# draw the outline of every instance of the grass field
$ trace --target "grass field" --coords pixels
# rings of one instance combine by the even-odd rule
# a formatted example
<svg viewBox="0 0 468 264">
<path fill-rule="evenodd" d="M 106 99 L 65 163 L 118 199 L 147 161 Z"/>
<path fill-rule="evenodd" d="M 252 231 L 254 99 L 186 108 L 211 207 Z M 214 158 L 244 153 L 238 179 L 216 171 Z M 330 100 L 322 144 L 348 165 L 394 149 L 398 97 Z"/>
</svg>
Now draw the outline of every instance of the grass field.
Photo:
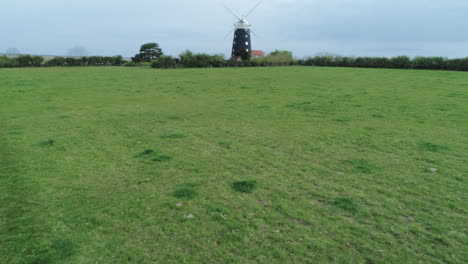
<svg viewBox="0 0 468 264">
<path fill-rule="evenodd" d="M 360 263 L 465 263 L 468 259 L 468 222 L 466 201 L 468 197 L 468 73 L 457 72 L 300 67 L 179 70 L 156 70 L 141 68 L 85 68 L 0 69 L 0 263 Z"/>
</svg>

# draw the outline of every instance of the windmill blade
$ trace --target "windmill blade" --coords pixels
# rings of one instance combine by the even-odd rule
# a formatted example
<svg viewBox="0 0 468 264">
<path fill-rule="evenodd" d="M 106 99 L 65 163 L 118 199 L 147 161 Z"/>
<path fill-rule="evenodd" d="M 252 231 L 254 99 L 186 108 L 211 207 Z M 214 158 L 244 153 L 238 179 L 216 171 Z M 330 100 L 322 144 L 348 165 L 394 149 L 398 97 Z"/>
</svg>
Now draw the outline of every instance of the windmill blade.
<svg viewBox="0 0 468 264">
<path fill-rule="evenodd" d="M 224 38 L 225 39 L 229 36 L 234 32 L 236 28 L 235 28 L 229 32 Z"/>
<path fill-rule="evenodd" d="M 236 19 L 241 20 L 232 10 L 231 12 L 231 8 L 230 10 L 224 3 L 224 6 Z"/>
<path fill-rule="evenodd" d="M 262 37 L 260 36 L 258 36 L 254 31 L 250 30 L 250 31 L 255 37 L 260 38 Z"/>
<path fill-rule="evenodd" d="M 243 18 L 247 18 L 260 4 L 264 1 L 262 0 L 260 1 L 259 1 L 255 7 Z"/>
</svg>

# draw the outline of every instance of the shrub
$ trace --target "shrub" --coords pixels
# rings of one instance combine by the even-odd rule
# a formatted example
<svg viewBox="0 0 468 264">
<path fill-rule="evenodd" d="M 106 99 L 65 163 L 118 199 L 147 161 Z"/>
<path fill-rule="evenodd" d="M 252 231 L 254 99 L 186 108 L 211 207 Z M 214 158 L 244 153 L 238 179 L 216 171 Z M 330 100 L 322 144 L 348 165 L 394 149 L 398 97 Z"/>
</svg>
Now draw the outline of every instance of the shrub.
<svg viewBox="0 0 468 264">
<path fill-rule="evenodd" d="M 0 68 L 5 68 L 18 67 L 17 61 L 14 59 L 10 58 L 6 56 L 0 56 Z"/>
<path fill-rule="evenodd" d="M 163 69 L 176 68 L 177 64 L 176 59 L 170 56 L 162 56 L 156 60 L 152 62 L 151 67 L 154 68 L 159 68 Z"/>
<path fill-rule="evenodd" d="M 243 65 L 241 66 L 251 66 L 255 67 L 260 66 L 286 66 L 298 64 L 294 61 L 292 54 L 292 52 L 288 51 L 284 51 L 276 50 L 267 56 L 263 58 L 255 58 L 250 60 L 246 60 L 242 61 Z"/>
<path fill-rule="evenodd" d="M 418 69 L 430 69 L 431 67 L 431 63 L 429 59 L 425 57 L 415 57 L 413 60 L 412 64 L 413 68 Z"/>
<path fill-rule="evenodd" d="M 445 63 L 445 65 L 446 69 L 451 70 L 464 71 L 468 71 L 468 58 L 465 58 L 461 59 L 455 59 L 447 60 Z"/>
<path fill-rule="evenodd" d="M 133 61 L 127 61 L 129 62 L 125 62 L 123 65 L 123 66 L 128 67 L 135 67 L 140 65 L 140 64 Z"/>
<path fill-rule="evenodd" d="M 407 69 L 411 68 L 411 60 L 409 57 L 405 56 L 399 56 L 390 59 L 390 64 L 389 64 L 391 68 L 400 69 Z"/>
<path fill-rule="evenodd" d="M 353 66 L 355 67 L 370 68 L 389 68 L 390 66 L 390 61 L 388 58 L 380 57 L 359 57 L 354 60 Z"/>
<path fill-rule="evenodd" d="M 105 57 L 99 56 L 93 56 L 89 57 L 83 57 L 79 58 L 69 57 L 56 57 L 44 63 L 45 66 L 53 67 L 56 66 L 121 66 L 124 62 L 122 56 Z"/>
<path fill-rule="evenodd" d="M 17 62 L 19 67 L 28 67 L 32 66 L 32 56 L 28 55 L 19 55 L 16 59 Z"/>
<path fill-rule="evenodd" d="M 333 66 L 333 62 L 334 58 L 333 56 L 317 56 L 313 58 L 313 65 L 316 66 L 325 66 L 330 67 L 328 66 Z"/>
<path fill-rule="evenodd" d="M 182 67 L 191 68 L 199 68 L 218 67 L 222 67 L 229 66 L 229 64 L 225 62 L 224 57 L 223 55 L 210 55 L 202 53 L 200 54 L 194 54 L 190 51 L 188 50 L 181 54 L 180 55 L 180 62 L 179 62 Z"/>
</svg>

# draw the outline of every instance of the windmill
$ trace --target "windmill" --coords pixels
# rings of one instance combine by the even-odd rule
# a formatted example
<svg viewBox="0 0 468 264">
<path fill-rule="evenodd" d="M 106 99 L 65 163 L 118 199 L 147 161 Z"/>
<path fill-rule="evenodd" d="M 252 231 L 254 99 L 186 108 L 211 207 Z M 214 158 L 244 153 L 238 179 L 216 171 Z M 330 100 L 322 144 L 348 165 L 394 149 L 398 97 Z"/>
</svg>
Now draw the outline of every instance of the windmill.
<svg viewBox="0 0 468 264">
<path fill-rule="evenodd" d="M 239 17 L 230 9 L 225 5 L 224 6 L 238 21 L 234 24 L 234 28 L 225 38 L 234 32 L 234 36 L 233 40 L 232 51 L 231 59 L 244 59 L 250 57 L 252 51 L 251 32 L 250 28 L 251 24 L 246 20 L 249 15 L 264 1 L 262 0 L 255 5 L 247 14 L 247 15 Z"/>
</svg>

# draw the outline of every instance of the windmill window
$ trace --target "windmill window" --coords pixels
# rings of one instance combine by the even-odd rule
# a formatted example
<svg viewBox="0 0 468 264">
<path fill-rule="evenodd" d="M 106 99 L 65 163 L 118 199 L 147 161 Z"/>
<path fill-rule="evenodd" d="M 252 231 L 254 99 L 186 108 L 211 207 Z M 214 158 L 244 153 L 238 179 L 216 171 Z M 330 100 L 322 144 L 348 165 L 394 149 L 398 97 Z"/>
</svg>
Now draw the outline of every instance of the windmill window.
<svg viewBox="0 0 468 264">
<path fill-rule="evenodd" d="M 245 42 L 246 45 L 249 45 L 248 42 Z"/>
<path fill-rule="evenodd" d="M 246 52 L 250 51 L 248 50 L 250 49 L 246 49 Z"/>
</svg>

